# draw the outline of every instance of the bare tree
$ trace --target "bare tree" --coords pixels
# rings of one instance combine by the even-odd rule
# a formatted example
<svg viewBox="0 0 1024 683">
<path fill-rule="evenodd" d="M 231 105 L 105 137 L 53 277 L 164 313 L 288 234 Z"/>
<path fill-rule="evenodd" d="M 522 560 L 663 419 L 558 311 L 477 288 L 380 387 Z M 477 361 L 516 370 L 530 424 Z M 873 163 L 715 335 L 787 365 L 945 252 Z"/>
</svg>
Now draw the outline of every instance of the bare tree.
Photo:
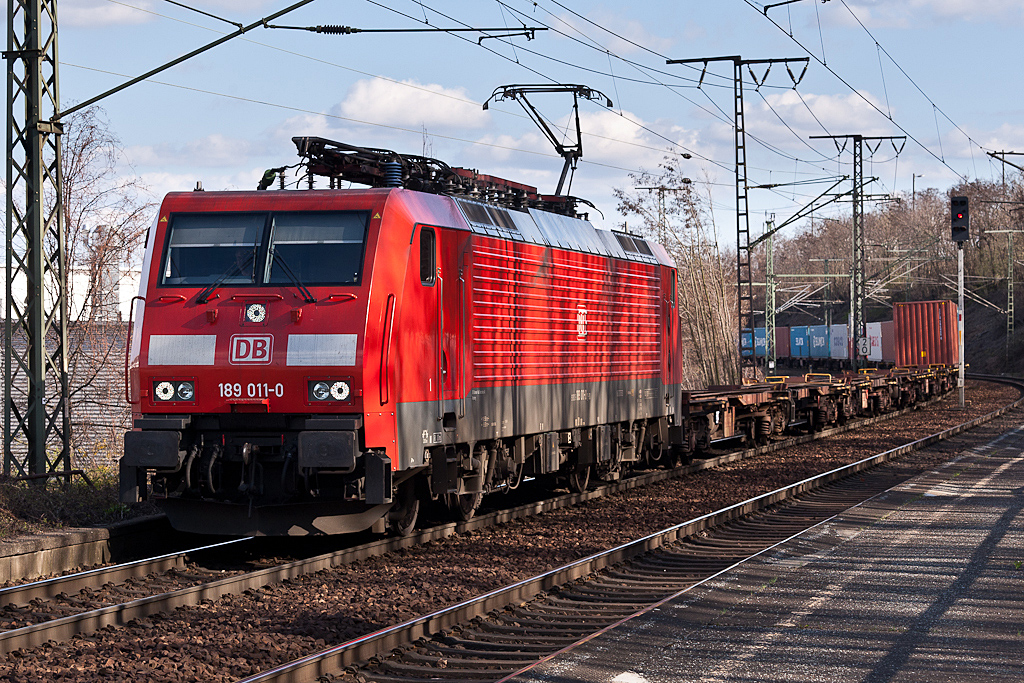
<svg viewBox="0 0 1024 683">
<path fill-rule="evenodd" d="M 93 107 L 76 113 L 64 120 L 62 151 L 64 190 L 64 212 L 68 265 L 69 338 L 68 357 L 73 456 L 77 467 L 113 463 L 120 456 L 122 432 L 130 425 L 130 410 L 124 398 L 122 368 L 127 329 L 120 313 L 120 287 L 131 287 L 144 243 L 153 202 L 139 179 L 130 170 L 119 142 L 99 108 Z"/>
</svg>

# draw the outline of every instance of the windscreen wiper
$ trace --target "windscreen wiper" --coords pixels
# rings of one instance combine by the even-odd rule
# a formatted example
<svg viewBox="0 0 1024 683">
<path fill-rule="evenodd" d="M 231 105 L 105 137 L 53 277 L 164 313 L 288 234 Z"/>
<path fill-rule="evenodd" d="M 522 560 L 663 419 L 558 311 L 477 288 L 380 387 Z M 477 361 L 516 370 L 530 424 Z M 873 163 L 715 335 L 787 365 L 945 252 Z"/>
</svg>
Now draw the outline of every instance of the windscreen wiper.
<svg viewBox="0 0 1024 683">
<path fill-rule="evenodd" d="M 271 258 L 272 267 L 275 264 L 280 265 L 282 269 L 302 295 L 306 303 L 315 303 L 317 300 L 299 279 L 281 256 L 274 250 Z"/>
<path fill-rule="evenodd" d="M 206 304 L 209 300 L 210 295 L 225 282 L 228 278 L 236 275 L 240 275 L 244 272 L 244 268 L 250 264 L 255 259 L 255 251 L 241 263 L 237 263 L 213 282 L 201 291 L 197 297 L 197 304 Z"/>
</svg>

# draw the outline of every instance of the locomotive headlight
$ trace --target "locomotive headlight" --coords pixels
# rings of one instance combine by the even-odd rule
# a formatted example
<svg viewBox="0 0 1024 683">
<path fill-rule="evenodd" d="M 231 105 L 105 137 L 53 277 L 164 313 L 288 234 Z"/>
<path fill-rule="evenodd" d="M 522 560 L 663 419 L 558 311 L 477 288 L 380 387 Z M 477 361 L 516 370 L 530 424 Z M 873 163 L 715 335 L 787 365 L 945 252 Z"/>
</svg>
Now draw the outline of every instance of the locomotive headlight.
<svg viewBox="0 0 1024 683">
<path fill-rule="evenodd" d="M 195 394 L 193 382 L 180 382 L 177 386 L 177 396 L 179 400 L 186 401 L 191 401 Z"/>
<path fill-rule="evenodd" d="M 167 381 L 162 381 L 157 384 L 154 390 L 157 398 L 163 401 L 169 401 L 174 398 L 175 392 L 173 384 Z"/>
<path fill-rule="evenodd" d="M 315 383 L 312 388 L 311 393 L 314 399 L 320 401 L 327 400 L 331 394 L 331 386 L 326 382 L 321 381 Z"/>
<path fill-rule="evenodd" d="M 343 381 L 338 381 L 333 383 L 330 389 L 330 394 L 335 400 L 342 401 L 346 400 L 350 394 L 350 388 L 348 383 Z"/>
</svg>

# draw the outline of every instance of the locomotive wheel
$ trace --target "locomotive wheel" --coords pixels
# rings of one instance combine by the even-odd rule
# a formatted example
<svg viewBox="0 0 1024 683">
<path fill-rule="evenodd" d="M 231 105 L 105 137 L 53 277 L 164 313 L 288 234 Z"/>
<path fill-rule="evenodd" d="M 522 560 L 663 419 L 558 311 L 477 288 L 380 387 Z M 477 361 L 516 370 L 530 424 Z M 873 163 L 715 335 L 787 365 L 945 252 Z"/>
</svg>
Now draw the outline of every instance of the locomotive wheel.
<svg viewBox="0 0 1024 683">
<path fill-rule="evenodd" d="M 399 486 L 399 507 L 393 507 L 389 514 L 390 527 L 397 536 L 409 536 L 416 527 L 420 506 L 420 500 L 416 493 L 414 485 L 411 481 Z"/>
<path fill-rule="evenodd" d="M 450 508 L 456 521 L 463 522 L 468 521 L 473 518 L 482 501 L 483 493 L 471 493 L 469 494 L 452 494 Z"/>
<path fill-rule="evenodd" d="M 581 493 L 587 490 L 589 483 L 591 468 L 589 465 L 577 465 L 568 476 L 568 484 L 570 491 L 577 493 Z"/>
</svg>

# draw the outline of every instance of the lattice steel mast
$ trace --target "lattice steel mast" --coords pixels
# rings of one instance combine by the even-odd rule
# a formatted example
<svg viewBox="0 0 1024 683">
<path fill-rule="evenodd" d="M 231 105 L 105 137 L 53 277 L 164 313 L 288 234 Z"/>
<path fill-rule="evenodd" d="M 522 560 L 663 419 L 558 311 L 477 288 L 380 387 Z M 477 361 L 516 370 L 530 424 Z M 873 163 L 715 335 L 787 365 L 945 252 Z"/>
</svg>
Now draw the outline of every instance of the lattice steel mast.
<svg viewBox="0 0 1024 683">
<path fill-rule="evenodd" d="M 766 230 L 768 236 L 766 240 L 766 284 L 765 329 L 766 337 L 765 366 L 768 373 L 775 374 L 777 359 L 777 352 L 775 340 L 776 318 L 776 281 L 774 263 L 774 235 L 772 229 L 774 219 L 767 221 Z"/>
<path fill-rule="evenodd" d="M 865 239 L 863 223 L 863 188 L 865 183 L 863 171 L 863 149 L 865 141 L 877 143 L 874 149 L 869 148 L 873 154 L 884 139 L 893 141 L 900 140 L 905 141 L 905 136 L 864 136 L 857 134 L 850 135 L 831 135 L 811 136 L 811 139 L 833 139 L 837 145 L 839 140 L 852 140 L 853 144 L 852 235 L 851 320 L 852 327 L 849 333 L 854 339 L 851 367 L 856 372 L 859 366 L 859 358 L 868 356 L 866 325 L 864 310 L 865 288 Z M 902 145 L 897 152 L 902 151 Z"/>
<path fill-rule="evenodd" d="M 795 88 L 806 72 L 809 58 L 790 58 L 745 60 L 738 56 L 718 57 L 677 60 L 667 60 L 667 64 L 684 64 L 703 63 L 704 67 L 698 86 L 702 85 L 709 62 L 731 61 L 734 67 L 733 78 L 736 196 L 737 228 L 737 297 L 739 358 L 741 379 L 754 374 L 756 366 L 754 332 L 753 287 L 752 269 L 753 251 L 750 235 L 745 119 L 743 101 L 743 66 L 749 69 L 754 65 L 764 65 L 766 70 L 760 80 L 750 71 L 753 82 L 759 87 L 765 82 L 772 64 L 785 63 Z M 798 78 L 789 69 L 789 63 L 804 63 L 804 69 Z"/>
<path fill-rule="evenodd" d="M 70 424 L 68 401 L 66 258 L 63 218 L 60 125 L 49 120 L 59 111 L 56 0 L 8 0 L 7 82 L 8 128 L 6 271 L 4 474 L 18 476 L 66 473 L 70 470 Z"/>
</svg>

